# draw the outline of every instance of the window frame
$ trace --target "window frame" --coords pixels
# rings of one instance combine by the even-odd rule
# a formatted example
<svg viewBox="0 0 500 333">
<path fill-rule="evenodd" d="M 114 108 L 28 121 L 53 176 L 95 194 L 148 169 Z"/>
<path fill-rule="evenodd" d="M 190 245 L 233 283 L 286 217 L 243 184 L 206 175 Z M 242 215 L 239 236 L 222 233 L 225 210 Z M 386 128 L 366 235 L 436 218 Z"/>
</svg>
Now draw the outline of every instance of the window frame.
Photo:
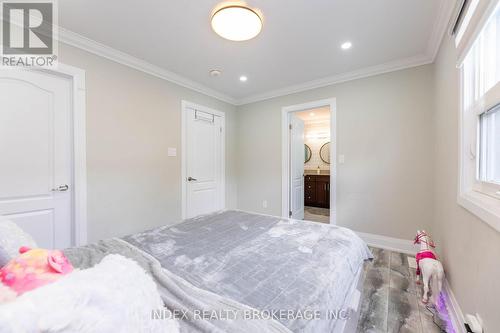
<svg viewBox="0 0 500 333">
<path fill-rule="evenodd" d="M 476 190 L 500 199 L 500 182 L 492 182 L 487 179 L 484 179 L 485 174 L 490 171 L 491 165 L 489 167 L 487 164 L 491 163 L 488 158 L 489 156 L 489 152 L 493 151 L 492 147 L 493 142 L 488 141 L 484 136 L 486 136 L 488 132 L 484 130 L 484 126 L 492 126 L 492 123 L 484 124 L 481 118 L 490 112 L 496 113 L 496 116 L 500 117 L 500 102 L 497 105 L 478 115 L 479 120 L 478 141 L 479 150 L 477 179 L 476 184 Z M 489 147 L 482 147 L 485 142 Z M 498 100 L 500 100 L 500 92 L 498 95 Z M 500 161 L 496 162 L 500 164 Z M 500 165 L 496 166 L 500 168 Z M 500 128 L 496 130 L 500 130 Z"/>
<path fill-rule="evenodd" d="M 477 167 L 476 178 L 473 187 L 475 191 L 488 195 L 500 200 L 500 184 L 492 182 L 482 179 L 482 177 L 484 170 L 480 170 L 487 167 L 482 165 L 482 161 L 487 152 L 485 151 L 490 149 L 489 148 L 483 149 L 485 148 L 481 146 L 484 141 L 481 136 L 486 134 L 480 129 L 483 125 L 481 122 L 481 117 L 486 113 L 493 108 L 497 108 L 500 106 L 497 102 L 497 105 L 492 107 L 485 107 L 486 110 L 477 114 L 478 121 L 477 146 L 478 155 L 476 165 L 477 163 Z M 500 93 L 497 96 L 499 103 L 500 103 Z M 494 112 L 499 112 L 500 116 L 500 109 Z M 497 82 L 497 86 L 500 86 Z"/>
<path fill-rule="evenodd" d="M 460 84 L 459 151 L 459 166 L 458 195 L 457 202 L 462 206 L 477 216 L 498 231 L 500 231 L 500 184 L 481 180 L 480 163 L 482 151 L 480 146 L 481 140 L 481 115 L 496 107 L 500 102 L 500 82 L 496 82 L 490 89 L 479 98 L 474 97 L 478 95 L 481 82 L 481 74 L 478 63 L 479 53 L 471 53 L 473 63 L 464 64 L 468 59 L 468 53 L 460 67 Z M 479 36 L 479 34 L 472 43 L 469 52 L 480 52 L 472 48 Z M 482 31 L 489 20 L 483 20 L 483 26 L 476 30 Z M 499 7 L 495 6 L 490 14 L 496 13 Z M 466 69 L 471 69 L 469 73 Z"/>
</svg>

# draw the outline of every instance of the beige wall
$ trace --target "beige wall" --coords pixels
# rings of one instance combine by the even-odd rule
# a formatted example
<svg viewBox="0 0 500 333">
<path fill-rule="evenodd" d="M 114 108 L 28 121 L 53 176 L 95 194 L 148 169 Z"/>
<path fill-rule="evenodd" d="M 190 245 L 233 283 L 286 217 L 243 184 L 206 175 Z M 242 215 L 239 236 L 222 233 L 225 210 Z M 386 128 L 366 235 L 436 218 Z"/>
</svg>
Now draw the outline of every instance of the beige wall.
<svg viewBox="0 0 500 333">
<path fill-rule="evenodd" d="M 485 223 L 457 204 L 459 116 L 459 72 L 456 67 L 456 55 L 453 41 L 446 36 L 434 66 L 435 74 L 435 103 L 434 126 L 435 148 L 434 154 L 435 186 L 434 222 L 432 230 L 444 263 L 447 278 L 464 313 L 479 313 L 485 323 L 485 332 L 497 332 L 500 327 L 500 281 L 500 233 L 494 230 Z"/>
<path fill-rule="evenodd" d="M 423 66 L 415 68 L 348 82 L 238 107 L 237 127 L 238 135 L 237 159 L 238 171 L 238 209 L 277 215 L 281 215 L 281 107 L 332 97 L 337 99 L 338 154 L 345 154 L 345 164 L 338 165 L 337 190 L 337 224 L 359 231 L 407 239 L 413 238 L 417 229 L 429 226 L 432 216 L 432 128 L 432 66 Z M 268 200 L 268 208 L 263 207 L 262 200 Z"/>
<path fill-rule="evenodd" d="M 181 220 L 181 100 L 184 99 L 226 112 L 226 143 L 227 207 L 236 207 L 236 188 L 234 156 L 235 144 L 235 107 L 225 103 L 158 78 L 63 44 L 59 48 L 60 62 L 86 70 L 87 134 L 88 218 L 88 233 L 90 242 L 113 236 L 120 236 Z M 177 147 L 178 157 L 167 157 L 167 147 Z"/>
</svg>

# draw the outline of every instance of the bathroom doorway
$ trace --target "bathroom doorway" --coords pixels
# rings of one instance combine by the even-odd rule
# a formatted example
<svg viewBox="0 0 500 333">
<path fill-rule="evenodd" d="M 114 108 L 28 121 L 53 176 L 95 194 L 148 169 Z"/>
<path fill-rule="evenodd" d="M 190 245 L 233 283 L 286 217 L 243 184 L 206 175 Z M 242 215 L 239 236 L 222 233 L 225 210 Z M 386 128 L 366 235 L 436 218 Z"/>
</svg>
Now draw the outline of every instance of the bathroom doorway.
<svg viewBox="0 0 500 333">
<path fill-rule="evenodd" d="M 283 158 L 284 186 L 283 215 L 290 218 L 323 223 L 335 223 L 335 165 L 334 161 L 335 143 L 335 101 L 332 99 L 283 108 L 283 118 L 285 125 Z"/>
<path fill-rule="evenodd" d="M 299 112 L 298 111 L 295 115 L 304 122 L 304 220 L 307 220 L 324 223 L 329 223 L 330 215 L 330 146 L 331 142 L 330 133 L 330 107 L 322 107 Z"/>
</svg>

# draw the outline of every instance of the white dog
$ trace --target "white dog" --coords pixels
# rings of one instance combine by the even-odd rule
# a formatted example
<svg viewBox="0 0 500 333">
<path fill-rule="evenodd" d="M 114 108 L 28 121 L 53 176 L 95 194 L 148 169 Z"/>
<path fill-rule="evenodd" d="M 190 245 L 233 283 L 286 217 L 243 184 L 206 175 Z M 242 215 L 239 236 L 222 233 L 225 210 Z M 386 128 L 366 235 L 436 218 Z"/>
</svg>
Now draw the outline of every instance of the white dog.
<svg viewBox="0 0 500 333">
<path fill-rule="evenodd" d="M 433 242 L 426 232 L 418 230 L 414 242 L 416 244 L 420 244 L 420 251 L 416 254 L 417 268 L 417 283 L 420 283 L 419 278 L 422 274 L 424 287 L 422 302 L 428 303 L 429 284 L 431 284 L 432 297 L 431 299 L 433 304 L 437 304 L 442 287 L 442 283 L 444 276 L 444 271 L 442 265 L 438 260 L 436 255 L 431 248 L 436 248 Z"/>
</svg>

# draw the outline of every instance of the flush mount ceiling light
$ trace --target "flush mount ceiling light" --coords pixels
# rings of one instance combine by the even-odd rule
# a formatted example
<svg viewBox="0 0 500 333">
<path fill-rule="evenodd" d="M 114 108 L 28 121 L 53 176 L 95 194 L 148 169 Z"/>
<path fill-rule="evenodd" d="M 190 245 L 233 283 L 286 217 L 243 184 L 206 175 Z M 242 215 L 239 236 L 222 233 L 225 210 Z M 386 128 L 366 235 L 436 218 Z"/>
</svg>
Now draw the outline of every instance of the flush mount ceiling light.
<svg viewBox="0 0 500 333">
<path fill-rule="evenodd" d="M 248 7 L 232 5 L 221 8 L 214 13 L 211 20 L 211 24 L 214 31 L 223 38 L 233 41 L 243 41 L 251 39 L 258 35 L 262 28 L 262 21 L 260 16 L 254 11 Z"/>
<path fill-rule="evenodd" d="M 242 82 L 245 82 L 249 79 L 245 76 L 240 76 L 239 80 Z"/>
<path fill-rule="evenodd" d="M 347 50 L 351 48 L 352 47 L 352 43 L 348 41 L 346 42 L 344 42 L 341 46 L 341 47 L 343 50 Z"/>
</svg>

